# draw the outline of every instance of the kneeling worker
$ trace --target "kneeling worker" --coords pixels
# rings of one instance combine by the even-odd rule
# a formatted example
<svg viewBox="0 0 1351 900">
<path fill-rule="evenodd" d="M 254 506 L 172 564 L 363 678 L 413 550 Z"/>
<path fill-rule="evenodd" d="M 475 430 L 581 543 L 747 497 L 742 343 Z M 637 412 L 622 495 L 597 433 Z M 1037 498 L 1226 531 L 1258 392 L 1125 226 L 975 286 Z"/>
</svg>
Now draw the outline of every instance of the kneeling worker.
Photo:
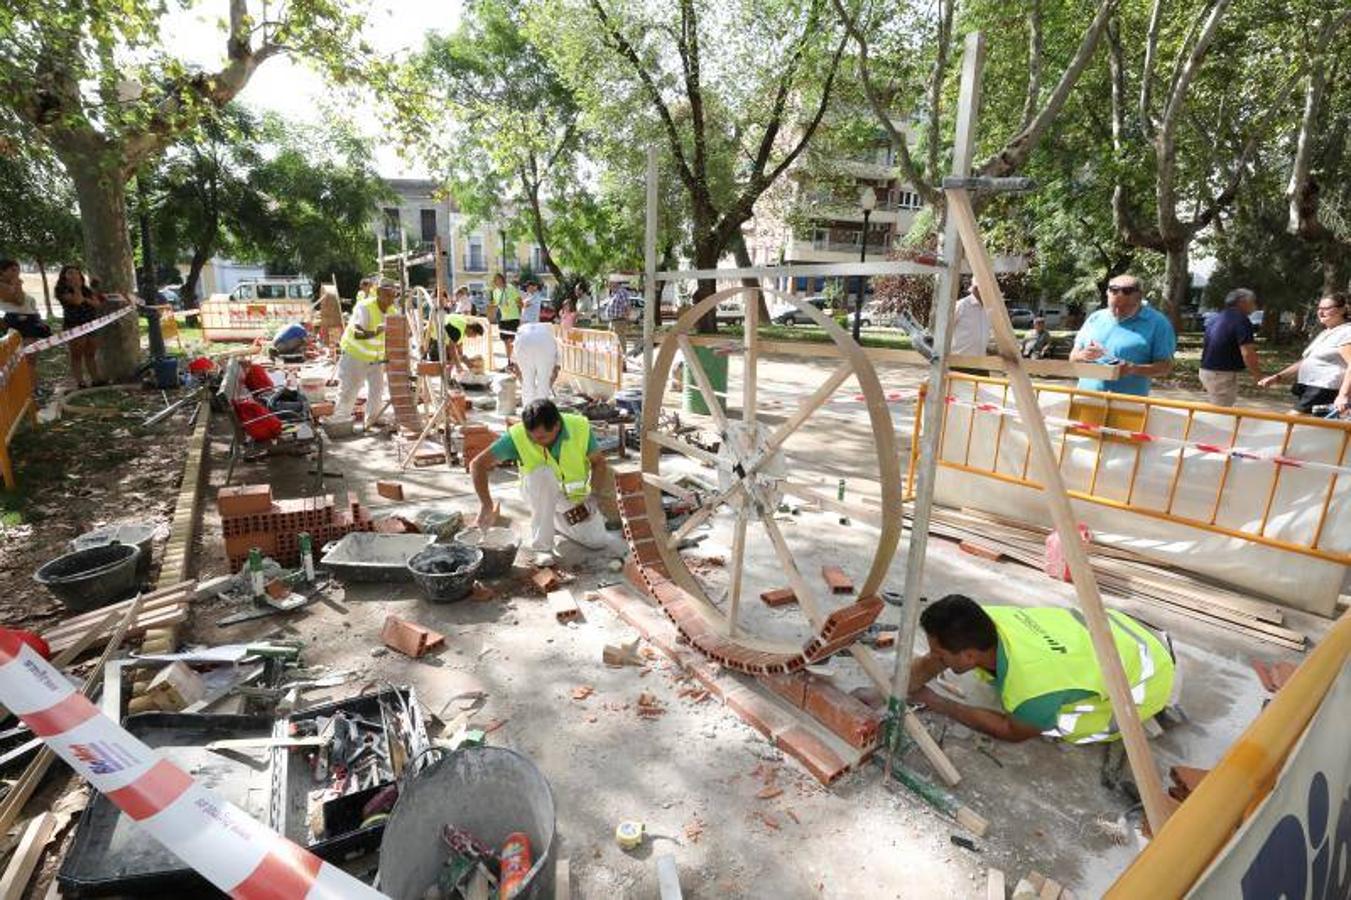
<svg viewBox="0 0 1351 900">
<path fill-rule="evenodd" d="M 910 698 L 971 728 L 1005 741 L 1022 741 L 1040 734 L 1078 744 L 1117 740 L 1120 736 L 1088 630 L 1077 610 L 1054 607 L 981 606 L 965 596 L 951 594 L 925 608 L 919 620 L 931 647 L 928 654 L 911 662 Z M 1150 719 L 1171 702 L 1175 680 L 1175 662 L 1165 637 L 1122 613 L 1109 610 L 1110 629 L 1142 721 Z M 997 690 L 1003 711 L 961 705 L 936 693 L 926 684 L 947 668 L 958 674 L 973 670 Z"/>
<path fill-rule="evenodd" d="M 439 361 L 442 347 L 446 347 L 447 361 L 452 372 L 468 370 L 468 364 L 463 351 L 463 344 L 466 337 L 481 337 L 484 333 L 484 326 L 479 322 L 468 322 L 468 317 L 459 313 L 443 312 L 444 327 L 441 335 L 431 337 L 427 342 L 427 358 Z M 435 335 L 435 320 L 429 322 L 428 335 Z M 467 295 L 467 289 L 461 288 Z"/>
<path fill-rule="evenodd" d="M 555 530 L 590 551 L 608 550 L 611 545 L 594 491 L 605 482 L 607 464 L 585 416 L 561 413 L 553 402 L 544 398 L 527 405 L 522 412 L 522 421 L 512 426 L 486 451 L 479 454 L 471 464 L 472 481 L 480 502 L 479 527 L 488 528 L 495 519 L 489 485 L 489 472 L 503 462 L 518 461 L 522 494 L 531 512 L 529 551 L 534 553 L 533 563 L 540 567 L 554 564 Z"/>
</svg>

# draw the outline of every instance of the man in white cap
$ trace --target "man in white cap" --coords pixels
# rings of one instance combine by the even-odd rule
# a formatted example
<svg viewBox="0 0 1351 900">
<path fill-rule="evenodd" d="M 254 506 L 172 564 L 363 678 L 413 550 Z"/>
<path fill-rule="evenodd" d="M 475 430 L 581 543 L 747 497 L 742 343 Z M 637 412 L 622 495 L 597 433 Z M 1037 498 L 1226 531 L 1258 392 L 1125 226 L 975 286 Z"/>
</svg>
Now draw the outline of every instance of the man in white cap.
<svg viewBox="0 0 1351 900">
<path fill-rule="evenodd" d="M 376 293 L 359 301 L 354 307 L 340 343 L 342 354 L 338 365 L 339 395 L 332 419 L 336 422 L 350 421 L 362 383 L 366 385 L 366 407 L 364 425 L 367 431 L 375 426 L 384 399 L 385 379 L 385 315 L 393 305 L 398 291 L 397 283 L 388 278 L 380 280 Z"/>
<path fill-rule="evenodd" d="M 522 406 L 528 406 L 536 400 L 549 398 L 560 370 L 557 345 L 552 329 L 546 324 L 536 322 L 522 324 L 516 338 L 513 366 L 521 381 Z"/>
</svg>

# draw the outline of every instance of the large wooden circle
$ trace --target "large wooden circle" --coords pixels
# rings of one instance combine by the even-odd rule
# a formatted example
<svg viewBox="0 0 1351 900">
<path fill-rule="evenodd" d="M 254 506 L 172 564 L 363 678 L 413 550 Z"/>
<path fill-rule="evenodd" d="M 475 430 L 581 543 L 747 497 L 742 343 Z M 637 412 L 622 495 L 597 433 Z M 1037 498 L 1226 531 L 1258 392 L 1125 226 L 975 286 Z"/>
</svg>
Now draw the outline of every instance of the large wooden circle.
<svg viewBox="0 0 1351 900">
<path fill-rule="evenodd" d="M 723 300 L 736 295 L 763 293 L 789 303 L 825 331 L 837 348 L 842 364 L 847 363 L 861 390 L 874 438 L 882 507 L 881 525 L 872 562 L 856 596 L 861 599 L 876 596 L 891 564 L 901 535 L 901 474 L 893 423 L 878 378 L 869 358 L 853 338 L 817 308 L 790 295 L 767 289 L 739 286 L 714 293 L 686 311 L 663 338 L 647 378 L 642 409 L 642 472 L 659 477 L 662 446 L 646 437 L 656 431 L 679 341 L 692 335 L 697 322 Z M 707 620 L 741 647 L 768 652 L 800 652 L 800 647 L 763 639 L 732 628 L 725 613 L 712 603 L 679 554 L 660 538 L 671 533 L 662 504 L 660 488 L 645 479 L 643 487 L 647 515 L 657 539 L 657 547 L 671 579 L 693 597 Z M 724 453 L 718 467 L 721 481 L 755 481 L 740 477 Z M 821 626 L 820 606 L 811 600 L 800 603 L 813 628 Z M 728 568 L 739 577 L 743 571 L 742 561 L 733 557 Z M 753 370 L 759 366 L 759 354 L 746 354 L 746 365 Z M 771 520 L 761 522 L 768 539 Z M 728 442 L 728 434 L 719 432 L 724 447 Z M 725 417 L 729 426 L 741 420 Z M 740 496 L 751 492 L 744 488 Z"/>
</svg>

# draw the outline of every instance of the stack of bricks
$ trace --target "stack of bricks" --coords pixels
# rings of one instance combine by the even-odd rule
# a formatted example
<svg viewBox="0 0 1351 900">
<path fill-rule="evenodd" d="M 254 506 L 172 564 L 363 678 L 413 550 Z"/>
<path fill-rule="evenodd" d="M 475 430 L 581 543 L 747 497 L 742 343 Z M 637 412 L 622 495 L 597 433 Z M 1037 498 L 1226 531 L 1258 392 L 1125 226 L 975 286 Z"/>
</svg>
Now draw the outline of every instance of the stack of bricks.
<svg viewBox="0 0 1351 900">
<path fill-rule="evenodd" d="M 493 444 L 499 436 L 484 424 L 466 424 L 461 427 L 463 442 L 463 449 L 462 454 L 465 467 L 467 471 L 474 458 Z"/>
<path fill-rule="evenodd" d="M 340 538 L 353 531 L 372 531 L 374 526 L 368 513 L 350 493 L 343 508 L 337 506 L 333 495 L 317 496 L 274 501 L 269 484 L 220 488 L 217 499 L 226 546 L 226 553 L 231 569 L 237 571 L 247 560 L 250 550 L 255 548 L 285 566 L 299 566 L 298 533 L 309 533 L 316 552 L 326 543 Z"/>
<path fill-rule="evenodd" d="M 881 714 L 858 699 L 834 686 L 829 680 L 809 672 L 801 672 L 764 676 L 760 681 L 795 707 L 805 710 L 843 740 L 858 749 L 873 749 L 880 739 Z"/>
<path fill-rule="evenodd" d="M 399 427 L 404 431 L 416 434 L 421 432 L 423 423 L 414 393 L 410 364 L 408 320 L 399 312 L 391 312 L 385 319 L 385 343 L 386 373 L 390 400 Z"/>
<path fill-rule="evenodd" d="M 626 568 L 631 581 L 650 595 L 689 643 L 710 659 L 732 670 L 757 676 L 794 672 L 809 664 L 822 660 L 854 643 L 879 615 L 884 605 L 879 598 L 869 596 L 827 615 L 818 633 L 810 636 L 801 648 L 785 646 L 783 650 L 751 648 L 727 636 L 724 627 L 708 618 L 707 605 L 673 579 L 658 548 L 657 536 L 648 517 L 641 472 L 616 473 L 615 480 L 625 535 L 632 553 Z M 686 583 L 693 583 L 693 577 L 685 572 Z"/>
</svg>

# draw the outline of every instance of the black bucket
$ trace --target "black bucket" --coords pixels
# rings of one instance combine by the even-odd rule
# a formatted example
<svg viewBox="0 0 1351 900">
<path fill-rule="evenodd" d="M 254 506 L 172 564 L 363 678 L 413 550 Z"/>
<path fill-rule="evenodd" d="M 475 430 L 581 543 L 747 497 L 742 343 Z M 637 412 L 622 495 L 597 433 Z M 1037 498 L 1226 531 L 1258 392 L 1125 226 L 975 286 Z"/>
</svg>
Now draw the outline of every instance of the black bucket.
<svg viewBox="0 0 1351 900">
<path fill-rule="evenodd" d="M 69 549 L 74 551 L 116 543 L 135 545 L 141 551 L 137 563 L 137 579 L 139 584 L 146 584 L 149 580 L 152 557 L 152 544 L 159 527 L 155 524 L 139 522 L 132 522 L 106 526 L 80 535 L 69 542 Z"/>
<path fill-rule="evenodd" d="M 137 588 L 137 563 L 141 551 L 134 545 L 114 543 L 71 552 L 48 562 L 34 573 L 34 580 L 46 586 L 68 609 L 78 612 L 90 611 L 133 596 Z"/>
<path fill-rule="evenodd" d="M 402 782 L 398 800 L 385 827 L 380 852 L 380 890 L 394 900 L 420 900 L 434 883 L 450 852 L 442 836 L 446 824 L 466 830 L 493 848 L 500 850 L 509 834 L 520 831 L 530 838 L 533 864 L 515 897 L 521 900 L 552 900 L 554 892 L 556 812 L 550 784 L 527 757 L 505 747 L 469 747 L 441 757 Z"/>
<path fill-rule="evenodd" d="M 408 559 L 407 568 L 429 601 L 437 603 L 444 603 L 462 600 L 471 591 L 474 579 L 483 565 L 484 555 L 481 550 L 453 541 L 445 544 L 431 544 Z"/>
<path fill-rule="evenodd" d="M 483 566 L 479 573 L 480 578 L 494 578 L 508 574 L 512 569 L 519 546 L 519 542 L 512 530 L 506 527 L 494 527 L 484 530 L 474 527 L 460 532 L 455 538 L 456 542 L 478 549 L 483 552 Z"/>
</svg>

